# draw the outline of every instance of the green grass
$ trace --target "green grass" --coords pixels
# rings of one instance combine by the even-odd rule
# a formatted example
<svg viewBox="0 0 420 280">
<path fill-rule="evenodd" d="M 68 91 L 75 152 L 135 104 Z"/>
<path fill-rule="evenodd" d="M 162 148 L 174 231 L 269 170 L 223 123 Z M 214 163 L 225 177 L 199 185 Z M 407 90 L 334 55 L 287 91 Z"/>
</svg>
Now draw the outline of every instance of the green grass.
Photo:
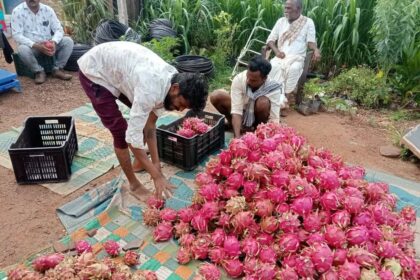
<svg viewBox="0 0 420 280">
<path fill-rule="evenodd" d="M 401 110 L 397 110 L 399 111 L 392 112 L 390 115 L 390 119 L 394 121 L 405 121 L 420 120 L 420 113 L 419 111 Z"/>
</svg>

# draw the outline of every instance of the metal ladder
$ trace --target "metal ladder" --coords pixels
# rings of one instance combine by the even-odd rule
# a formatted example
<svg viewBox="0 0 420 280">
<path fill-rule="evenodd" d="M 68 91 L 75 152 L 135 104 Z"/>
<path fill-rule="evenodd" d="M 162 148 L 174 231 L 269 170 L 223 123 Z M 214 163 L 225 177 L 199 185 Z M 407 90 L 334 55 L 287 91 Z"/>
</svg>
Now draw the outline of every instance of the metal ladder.
<svg viewBox="0 0 420 280">
<path fill-rule="evenodd" d="M 239 68 L 242 66 L 247 66 L 248 64 L 247 59 L 247 55 L 252 54 L 257 55 L 261 54 L 261 51 L 262 47 L 267 43 L 264 41 L 262 41 L 257 38 L 253 38 L 258 34 L 257 31 L 267 32 L 267 38 L 271 31 L 271 30 L 261 26 L 255 26 L 252 30 L 245 45 L 242 49 L 236 61 L 236 63 L 232 72 L 231 78 L 233 78 L 239 72 Z"/>
</svg>

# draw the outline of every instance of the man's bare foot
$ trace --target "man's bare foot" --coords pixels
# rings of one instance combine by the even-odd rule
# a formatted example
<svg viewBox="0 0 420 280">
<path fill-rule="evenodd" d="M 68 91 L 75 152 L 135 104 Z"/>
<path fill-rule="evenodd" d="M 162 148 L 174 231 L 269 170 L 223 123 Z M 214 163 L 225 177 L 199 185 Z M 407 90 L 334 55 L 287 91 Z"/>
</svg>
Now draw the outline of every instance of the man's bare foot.
<svg viewBox="0 0 420 280">
<path fill-rule="evenodd" d="M 146 202 L 149 196 L 153 195 L 152 193 L 143 186 L 139 186 L 135 188 L 131 188 L 133 187 L 126 185 L 122 187 L 124 188 L 133 196 L 137 199 L 142 202 Z"/>
</svg>

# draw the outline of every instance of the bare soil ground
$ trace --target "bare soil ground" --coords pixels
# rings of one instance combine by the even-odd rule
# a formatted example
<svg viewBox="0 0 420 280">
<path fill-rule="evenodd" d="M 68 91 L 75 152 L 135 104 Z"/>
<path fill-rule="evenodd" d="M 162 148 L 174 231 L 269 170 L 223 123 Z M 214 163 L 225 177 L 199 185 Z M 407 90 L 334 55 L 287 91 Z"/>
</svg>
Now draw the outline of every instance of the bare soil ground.
<svg viewBox="0 0 420 280">
<path fill-rule="evenodd" d="M 0 166 L 0 269 L 20 261 L 30 254 L 50 245 L 65 234 L 64 230 L 55 213 L 56 208 L 116 176 L 120 172 L 118 168 L 95 180 L 76 192 L 66 197 L 62 197 L 39 185 L 20 185 L 16 184 L 13 172 Z M 355 118 L 334 114 L 323 113 L 306 117 L 294 112 L 284 119 L 287 124 L 295 128 L 306 137 L 312 145 L 329 149 L 338 154 L 347 162 L 386 172 L 412 180 L 420 181 L 420 166 L 397 159 L 382 158 L 379 153 L 379 146 L 391 143 L 390 133 L 387 128 L 390 123 L 383 113 L 370 112 L 360 112 Z M 24 77 L 20 77 L 23 89 L 23 93 L 8 92 L 0 94 L 0 132 L 4 132 L 22 124 L 26 117 L 40 115 L 55 115 L 69 111 L 82 105 L 88 101 L 81 88 L 76 73 L 73 73 L 74 77 L 70 82 L 59 81 L 50 77 L 44 85 L 35 85 L 33 80 Z M 0 68 L 14 72 L 14 66 L 5 63 L 4 59 L 0 56 Z M 406 127 L 413 126 L 415 122 L 398 123 L 398 127 Z"/>
</svg>

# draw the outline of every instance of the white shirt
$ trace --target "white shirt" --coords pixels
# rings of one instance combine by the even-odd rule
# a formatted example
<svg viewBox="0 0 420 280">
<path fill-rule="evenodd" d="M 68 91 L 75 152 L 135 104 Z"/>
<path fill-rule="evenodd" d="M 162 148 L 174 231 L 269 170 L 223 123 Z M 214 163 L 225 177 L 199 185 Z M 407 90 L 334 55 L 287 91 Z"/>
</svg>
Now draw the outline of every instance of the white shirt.
<svg viewBox="0 0 420 280">
<path fill-rule="evenodd" d="M 295 40 L 289 45 L 289 40 L 286 40 L 282 47 L 278 46 L 279 50 L 285 53 L 286 56 L 291 55 L 299 55 L 304 57 L 306 56 L 307 46 L 309 42 L 316 43 L 316 35 L 315 26 L 313 20 L 308 17 L 306 23 L 302 28 L 299 34 Z M 290 24 L 286 18 L 282 16 L 276 23 L 267 39 L 267 43 L 271 41 L 277 41 L 289 28 Z"/>
<path fill-rule="evenodd" d="M 40 3 L 39 11 L 35 14 L 31 11 L 25 1 L 14 8 L 11 17 L 11 26 L 13 39 L 20 45 L 24 45 L 31 47 L 35 43 L 52 40 L 58 44 L 62 39 L 64 35 L 63 29 L 54 11 L 51 7 Z M 55 35 L 51 36 L 51 31 Z"/>
<path fill-rule="evenodd" d="M 247 69 L 234 77 L 231 88 L 231 114 L 243 115 L 244 107 L 249 103 L 249 98 L 246 93 L 247 89 L 247 79 L 246 75 Z M 279 123 L 280 119 L 280 112 L 281 98 L 282 90 L 280 89 L 271 92 L 265 96 L 270 100 L 271 105 L 269 119 L 270 121 Z"/>
<path fill-rule="evenodd" d="M 143 130 L 149 115 L 152 111 L 159 117 L 163 110 L 163 103 L 171 84 L 171 78 L 177 71 L 175 68 L 167 63 L 156 54 L 150 50 L 136 43 L 117 41 L 100 44 L 94 47 L 82 56 L 78 61 L 79 68 L 82 73 L 93 82 L 104 87 L 117 97 L 122 93 L 129 99 L 132 104 L 128 126 L 126 133 L 126 141 L 136 148 L 144 149 L 143 136 Z"/>
</svg>

